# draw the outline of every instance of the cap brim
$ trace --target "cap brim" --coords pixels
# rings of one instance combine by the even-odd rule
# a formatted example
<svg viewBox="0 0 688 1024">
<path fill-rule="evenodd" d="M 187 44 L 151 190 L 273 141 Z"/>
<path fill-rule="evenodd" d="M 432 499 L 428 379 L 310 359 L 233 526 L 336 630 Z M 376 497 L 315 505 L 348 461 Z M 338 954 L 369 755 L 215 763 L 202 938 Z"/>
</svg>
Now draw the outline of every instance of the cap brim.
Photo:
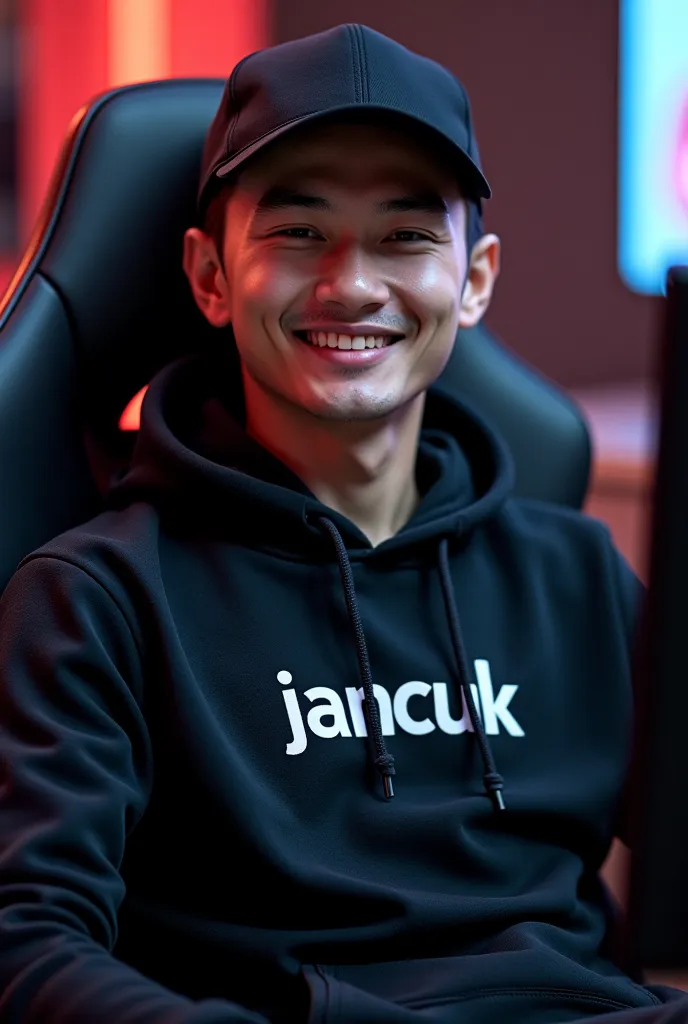
<svg viewBox="0 0 688 1024">
<path fill-rule="evenodd" d="M 366 112 L 408 120 L 432 132 L 456 157 L 459 180 L 469 199 L 490 199 L 491 189 L 481 170 L 466 152 L 448 136 L 434 125 L 405 111 L 390 107 L 357 103 L 328 109 L 301 116 L 269 132 L 237 153 L 230 159 L 217 166 L 206 183 L 206 187 L 213 178 L 226 178 L 252 157 L 276 140 L 291 131 L 305 124 L 346 114 Z"/>
</svg>

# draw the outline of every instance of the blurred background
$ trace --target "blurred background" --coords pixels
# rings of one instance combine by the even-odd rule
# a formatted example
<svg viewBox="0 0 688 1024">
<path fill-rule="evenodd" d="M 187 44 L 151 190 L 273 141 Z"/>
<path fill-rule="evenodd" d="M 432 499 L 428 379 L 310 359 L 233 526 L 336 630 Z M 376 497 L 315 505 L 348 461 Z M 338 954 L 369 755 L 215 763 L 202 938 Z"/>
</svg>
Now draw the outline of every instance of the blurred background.
<svg viewBox="0 0 688 1024">
<path fill-rule="evenodd" d="M 79 107 L 96 93 L 119 84 L 164 77 L 206 75 L 227 77 L 234 64 L 250 51 L 349 21 L 360 21 L 445 64 L 461 78 L 471 96 L 484 165 L 495 195 L 486 208 L 486 227 L 502 236 L 503 272 L 486 324 L 512 349 L 546 375 L 574 393 L 590 420 L 596 452 L 595 471 L 588 509 L 610 522 L 618 544 L 642 575 L 644 527 L 651 476 L 654 415 L 652 387 L 665 265 L 688 260 L 688 0 L 425 0 L 421 5 L 401 0 L 137 0 L 0 0 L 0 293 L 9 282 L 29 236 L 69 123 Z"/>
</svg>

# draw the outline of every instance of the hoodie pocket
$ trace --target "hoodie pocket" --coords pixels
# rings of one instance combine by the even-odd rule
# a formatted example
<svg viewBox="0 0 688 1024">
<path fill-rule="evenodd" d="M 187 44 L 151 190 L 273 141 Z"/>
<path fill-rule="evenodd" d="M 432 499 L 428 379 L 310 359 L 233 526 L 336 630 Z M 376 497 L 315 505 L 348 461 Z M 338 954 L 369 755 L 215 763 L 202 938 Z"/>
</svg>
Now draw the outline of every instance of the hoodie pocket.
<svg viewBox="0 0 688 1024">
<path fill-rule="evenodd" d="M 501 1020 L 524 1022 L 528 1024 L 573 1024 L 612 1013 L 655 1007 L 661 1002 L 647 990 L 628 980 L 628 987 L 621 998 L 607 993 L 554 985 L 484 986 L 465 990 L 458 980 L 456 959 L 391 962 L 357 966 L 312 965 L 303 969 L 312 995 L 308 1024 L 421 1024 L 488 1024 Z M 614 1016 L 614 1024 L 622 1024 L 625 1019 Z M 600 989 L 606 980 L 600 978 Z"/>
</svg>

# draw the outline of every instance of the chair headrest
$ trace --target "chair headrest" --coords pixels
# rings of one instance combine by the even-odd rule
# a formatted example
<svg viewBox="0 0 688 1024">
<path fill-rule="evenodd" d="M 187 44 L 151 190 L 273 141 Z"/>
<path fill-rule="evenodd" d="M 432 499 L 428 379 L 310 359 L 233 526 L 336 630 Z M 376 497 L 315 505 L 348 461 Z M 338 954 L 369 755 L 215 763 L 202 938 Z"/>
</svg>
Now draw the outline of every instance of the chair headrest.
<svg viewBox="0 0 688 1024">
<path fill-rule="evenodd" d="M 114 422 L 127 402 L 163 365 L 182 353 L 208 346 L 217 336 L 195 306 L 181 265 L 184 230 L 193 223 L 200 158 L 205 134 L 218 104 L 224 83 L 221 79 L 180 79 L 147 83 L 108 92 L 85 108 L 71 128 L 39 226 L 25 259 L 57 289 L 70 319 L 78 362 L 94 404 L 87 414 L 97 434 L 99 420 Z M 21 299 L 21 286 L 11 295 L 11 306 Z M 13 310 L 9 307 L 0 313 L 0 327 Z M 28 285 L 31 275 L 30 268 L 23 278 Z"/>
</svg>

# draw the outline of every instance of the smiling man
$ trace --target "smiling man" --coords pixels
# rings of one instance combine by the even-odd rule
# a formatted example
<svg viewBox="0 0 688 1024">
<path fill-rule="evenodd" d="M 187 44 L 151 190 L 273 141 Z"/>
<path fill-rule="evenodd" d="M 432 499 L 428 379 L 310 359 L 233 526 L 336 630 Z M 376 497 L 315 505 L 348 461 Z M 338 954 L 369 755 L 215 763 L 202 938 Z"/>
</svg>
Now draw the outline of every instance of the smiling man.
<svg viewBox="0 0 688 1024">
<path fill-rule="evenodd" d="M 499 268 L 499 240 L 481 229 L 481 202 L 488 197 L 465 91 L 445 69 L 365 27 L 349 25 L 252 55 L 233 70 L 202 158 L 198 224 L 185 235 L 184 265 L 196 303 L 217 332 L 216 352 L 167 366 L 147 391 L 134 461 L 101 517 L 48 543 L 20 564 L 0 607 L 0 1024 L 473 1024 L 608 1021 L 612 1024 L 670 1024 L 688 1019 L 685 996 L 629 978 L 612 957 L 612 913 L 598 874 L 614 834 L 624 835 L 622 807 L 633 712 L 629 656 L 640 588 L 599 524 L 567 509 L 514 499 L 507 447 L 479 417 L 433 388 L 462 327 L 476 325 L 488 306 Z"/>
<path fill-rule="evenodd" d="M 427 388 L 438 377 L 451 353 L 458 327 L 477 324 L 488 303 L 498 269 L 499 243 L 494 235 L 479 237 L 468 253 L 469 203 L 477 200 L 442 145 L 421 124 L 401 126 L 397 114 L 380 123 L 380 114 L 366 121 L 365 111 L 354 120 L 341 114 L 329 122 L 309 121 L 255 155 L 229 189 L 211 181 L 211 223 L 222 225 L 222 232 L 191 229 L 186 236 L 185 267 L 198 304 L 212 325 L 233 327 L 242 367 L 247 432 L 290 467 L 326 504 L 348 516 L 376 544 L 398 532 L 419 502 L 415 468 L 419 432 Z"/>
</svg>

